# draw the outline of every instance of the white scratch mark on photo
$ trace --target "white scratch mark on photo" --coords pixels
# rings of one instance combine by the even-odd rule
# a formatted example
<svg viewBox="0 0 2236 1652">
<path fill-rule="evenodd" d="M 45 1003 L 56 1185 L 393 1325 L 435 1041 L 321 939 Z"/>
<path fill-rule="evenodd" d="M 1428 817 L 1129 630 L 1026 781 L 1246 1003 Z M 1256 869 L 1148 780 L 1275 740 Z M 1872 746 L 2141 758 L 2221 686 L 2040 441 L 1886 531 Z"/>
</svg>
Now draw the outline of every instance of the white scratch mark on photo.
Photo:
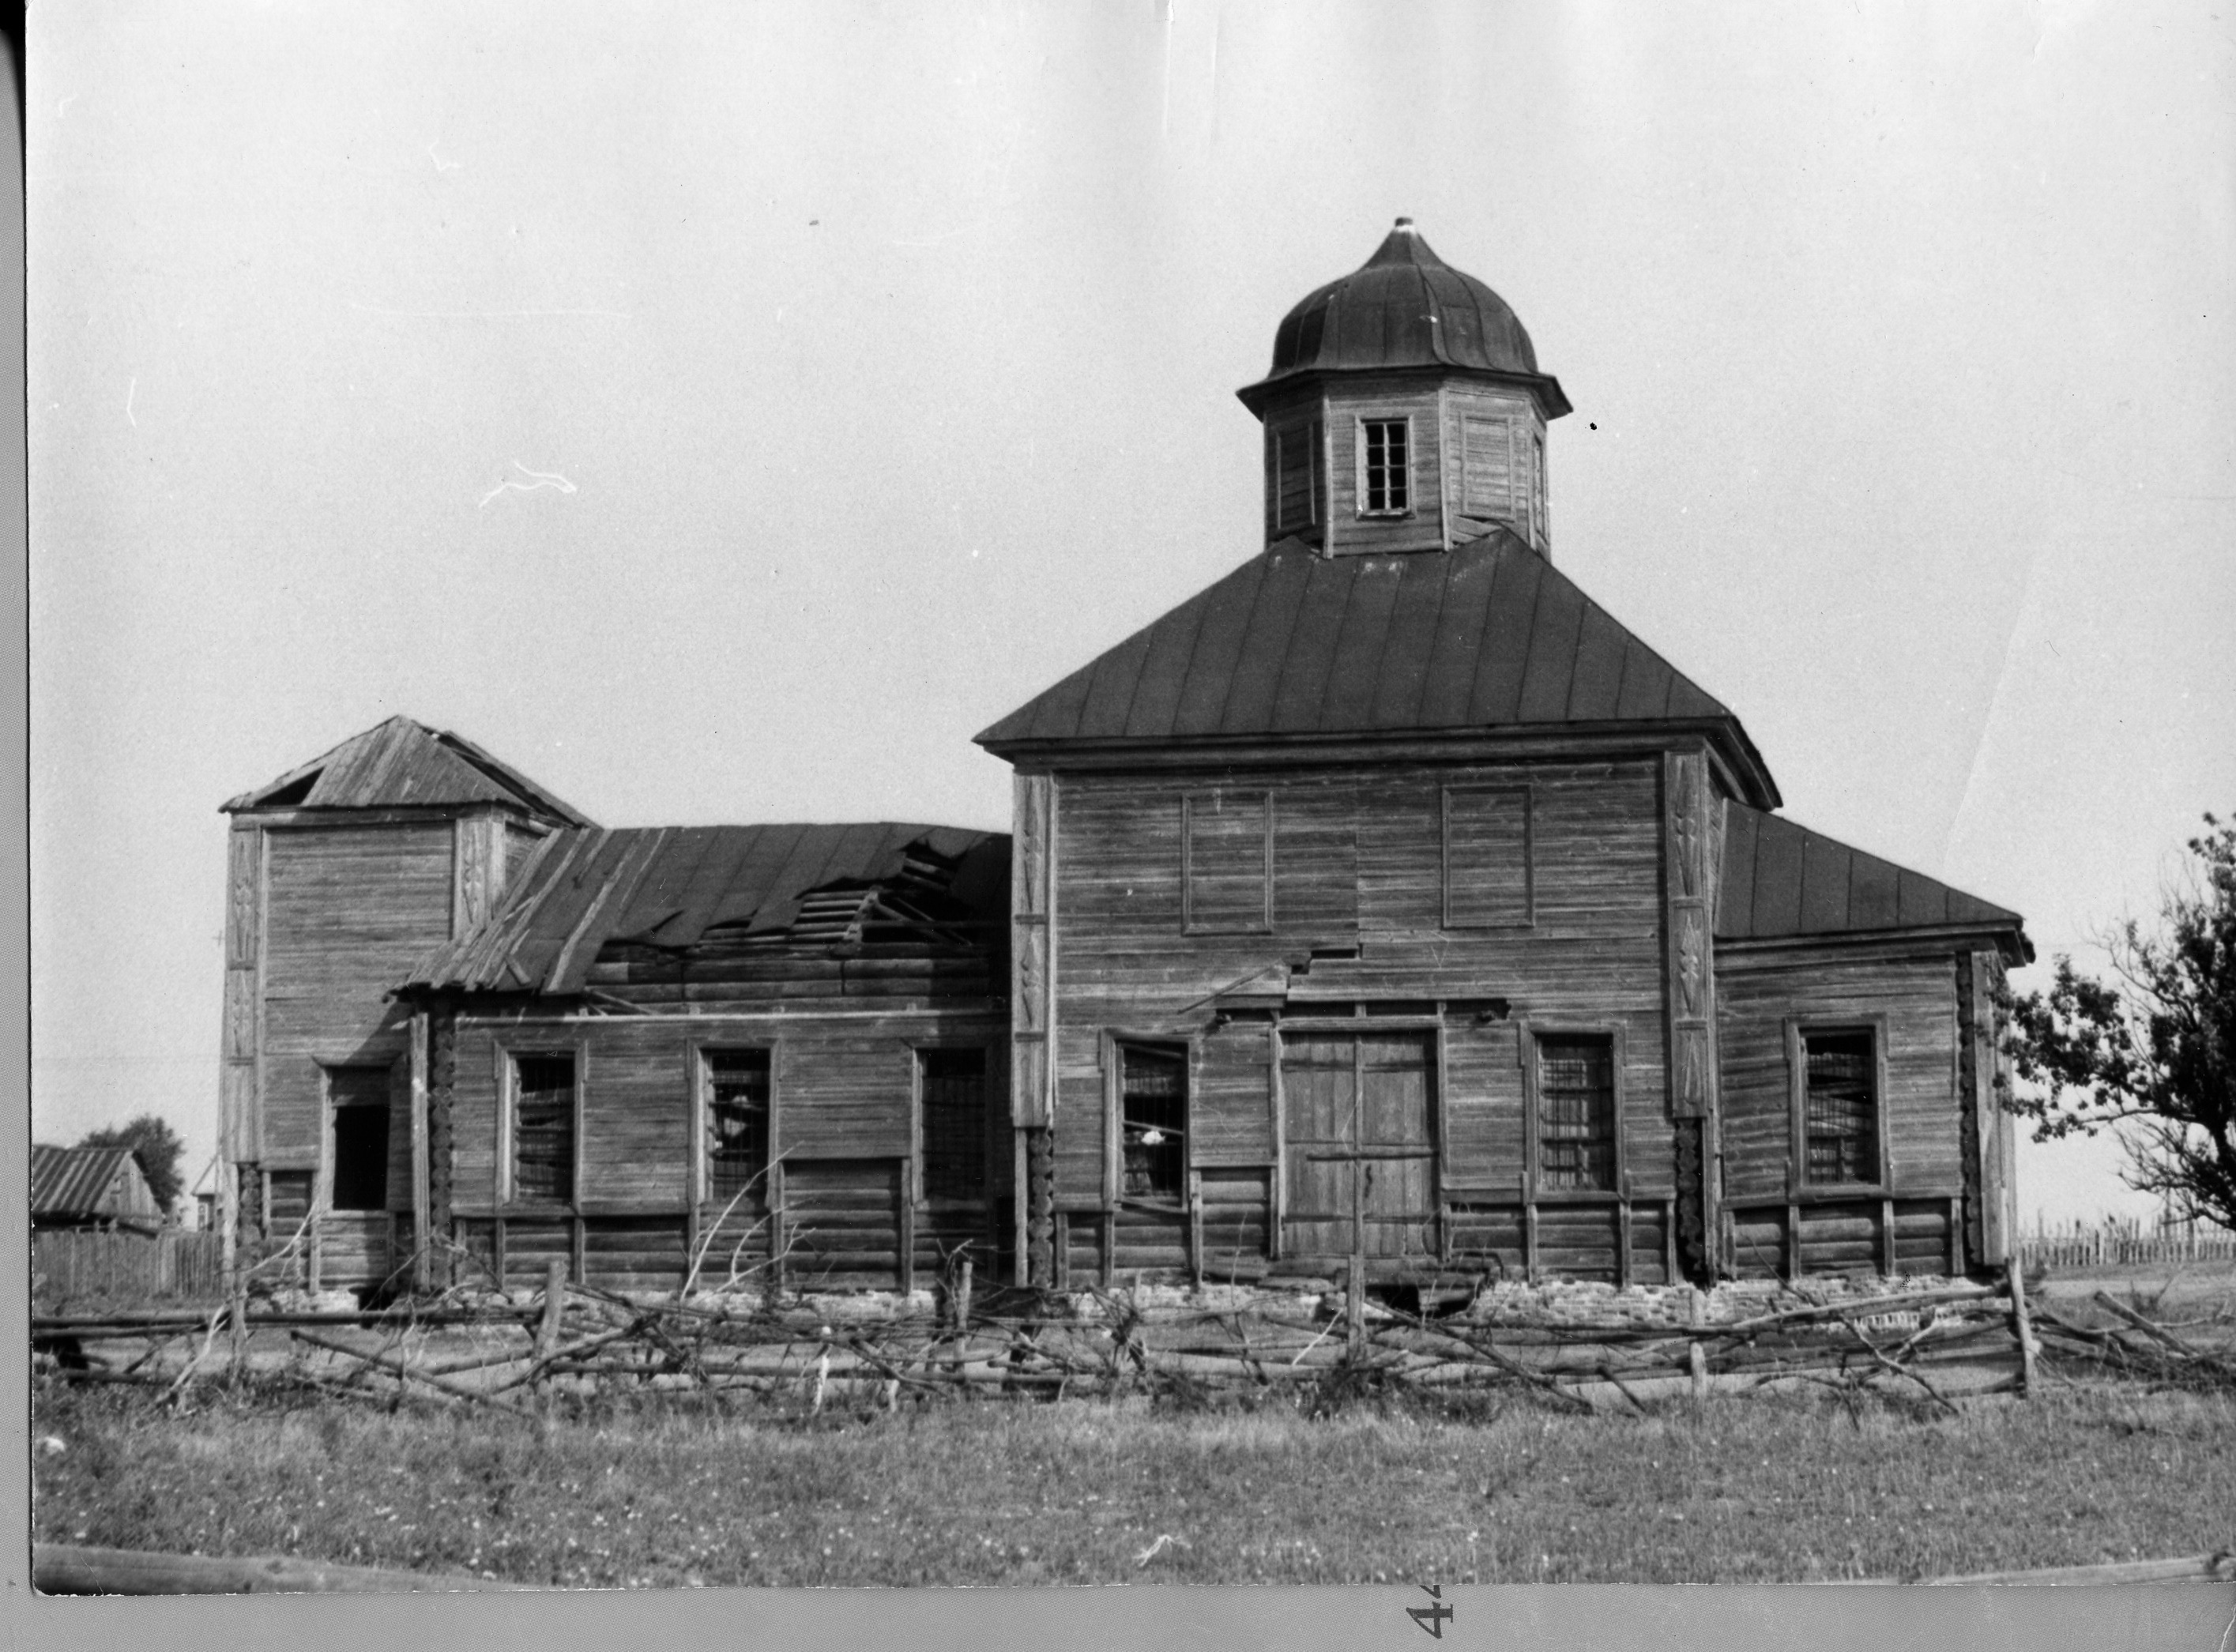
<svg viewBox="0 0 2236 1652">
<path fill-rule="evenodd" d="M 483 507 L 506 491 L 528 492 L 550 487 L 564 494 L 571 495 L 577 491 L 575 485 L 559 473 L 536 472 L 515 460 L 514 467 L 532 480 L 523 483 L 506 479 L 480 498 L 479 504 Z"/>
</svg>

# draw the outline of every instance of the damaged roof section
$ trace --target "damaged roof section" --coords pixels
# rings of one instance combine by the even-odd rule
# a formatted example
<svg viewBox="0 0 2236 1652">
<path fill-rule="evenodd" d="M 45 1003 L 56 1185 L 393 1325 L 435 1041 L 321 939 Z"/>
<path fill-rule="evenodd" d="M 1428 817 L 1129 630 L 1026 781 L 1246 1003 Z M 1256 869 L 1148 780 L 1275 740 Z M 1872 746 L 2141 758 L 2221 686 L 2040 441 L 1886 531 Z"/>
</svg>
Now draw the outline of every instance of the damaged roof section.
<svg viewBox="0 0 2236 1652">
<path fill-rule="evenodd" d="M 571 826 L 590 826 L 589 818 L 464 738 L 398 715 L 345 741 L 323 755 L 220 806 L 227 813 L 271 808 L 343 809 L 496 804 L 516 806 L 537 817 Z"/>
<path fill-rule="evenodd" d="M 1728 806 L 1715 931 L 1718 940 L 1766 940 L 1953 927 L 2001 932 L 2014 961 L 2034 958 L 2019 915 L 1804 826 L 1734 801 Z"/>
<path fill-rule="evenodd" d="M 822 948 L 858 944 L 884 926 L 900 925 L 931 939 L 982 944 L 1007 919 L 1009 840 L 1007 835 L 924 825 L 881 822 L 850 825 L 803 824 L 567 831 L 543 840 L 491 919 L 422 960 L 404 988 L 570 994 L 581 991 L 593 962 L 608 944 L 630 944 L 676 952 L 712 945 L 768 944 Z"/>
</svg>

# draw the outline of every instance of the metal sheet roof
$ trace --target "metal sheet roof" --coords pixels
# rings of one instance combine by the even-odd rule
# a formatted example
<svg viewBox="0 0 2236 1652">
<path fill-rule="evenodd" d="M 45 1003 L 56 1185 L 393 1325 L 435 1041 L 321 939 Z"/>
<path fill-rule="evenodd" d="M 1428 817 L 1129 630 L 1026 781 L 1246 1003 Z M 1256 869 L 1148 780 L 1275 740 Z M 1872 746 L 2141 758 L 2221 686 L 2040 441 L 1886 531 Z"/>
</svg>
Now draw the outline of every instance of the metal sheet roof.
<svg viewBox="0 0 2236 1652">
<path fill-rule="evenodd" d="M 1922 928 L 1957 927 L 2008 931 L 2022 957 L 2033 958 L 2019 915 L 1792 822 L 1734 801 L 1728 805 L 1716 927 L 1718 939 L 1734 940 L 1867 934 Z"/>
<path fill-rule="evenodd" d="M 1715 726 L 1736 768 L 1759 783 L 1761 801 L 1776 804 L 1775 786 L 1734 714 L 1686 678 L 1518 538 L 1504 530 L 1448 551 L 1327 558 L 1290 543 L 1253 558 L 981 733 L 977 740 L 996 751 L 1042 742 L 1179 740 L 1258 736 L 1445 733 L 1679 721 Z"/>
<path fill-rule="evenodd" d="M 34 1218 L 159 1217 L 161 1213 L 129 1146 L 63 1148 L 35 1144 L 31 1149 L 30 1197 Z"/>
<path fill-rule="evenodd" d="M 587 826 L 589 818 L 470 742 L 446 731 L 434 730 L 399 715 L 365 731 L 264 786 L 230 800 L 220 807 L 229 813 L 270 807 L 319 809 L 452 806 L 481 803 L 510 804 L 561 823 Z"/>
<path fill-rule="evenodd" d="M 1372 256 L 1358 271 L 1317 288 L 1292 309 L 1277 328 L 1272 369 L 1266 379 L 1239 392 L 1249 405 L 1285 378 L 1310 372 L 1441 367 L 1483 372 L 1526 381 L 1537 389 L 1549 418 L 1572 411 L 1556 380 L 1539 372 L 1531 340 L 1512 309 L 1489 285 L 1448 265 L 1430 248 L 1409 219 L 1400 218 Z"/>
<path fill-rule="evenodd" d="M 947 898 L 996 921 L 1006 914 L 1008 837 L 1001 834 L 918 824 L 861 823 L 564 830 L 543 841 L 489 921 L 432 952 L 412 972 L 404 987 L 570 993 L 577 991 L 603 945 L 617 940 L 679 948 L 692 945 L 716 926 L 756 936 L 787 930 L 799 915 L 802 898 L 820 888 L 879 885 L 910 876 L 943 881 Z"/>
</svg>

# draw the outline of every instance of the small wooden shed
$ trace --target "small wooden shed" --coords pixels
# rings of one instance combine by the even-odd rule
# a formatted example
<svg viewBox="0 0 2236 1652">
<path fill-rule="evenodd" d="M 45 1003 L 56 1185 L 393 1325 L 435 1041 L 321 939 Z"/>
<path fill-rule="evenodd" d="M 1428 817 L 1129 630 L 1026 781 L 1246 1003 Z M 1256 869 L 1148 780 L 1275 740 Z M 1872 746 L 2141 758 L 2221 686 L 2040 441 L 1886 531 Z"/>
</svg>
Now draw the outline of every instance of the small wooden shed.
<svg viewBox="0 0 2236 1652">
<path fill-rule="evenodd" d="M 34 1228 L 119 1228 L 153 1234 L 167 1219 L 133 1151 L 126 1146 L 66 1148 L 35 1144 L 31 1149 L 30 1180 L 31 1214 Z"/>
</svg>

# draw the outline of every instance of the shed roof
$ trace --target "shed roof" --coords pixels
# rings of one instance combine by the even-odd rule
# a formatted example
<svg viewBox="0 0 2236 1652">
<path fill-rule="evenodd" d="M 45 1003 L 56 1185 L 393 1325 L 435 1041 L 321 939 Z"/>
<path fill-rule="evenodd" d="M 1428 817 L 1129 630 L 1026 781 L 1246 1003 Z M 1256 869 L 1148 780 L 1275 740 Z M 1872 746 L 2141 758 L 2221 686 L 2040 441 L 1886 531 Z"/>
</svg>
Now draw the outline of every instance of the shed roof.
<svg viewBox="0 0 2236 1652">
<path fill-rule="evenodd" d="M 1733 801 L 1726 815 L 1716 931 L 1719 940 L 1791 938 L 1954 927 L 2006 931 L 2017 957 L 2033 958 L 2020 915 L 1853 847 L 1799 824 Z"/>
<path fill-rule="evenodd" d="M 278 807 L 315 809 L 453 806 L 482 803 L 509 804 L 569 825 L 589 826 L 589 818 L 467 740 L 400 716 L 392 717 L 259 788 L 234 797 L 220 806 L 227 813 Z"/>
<path fill-rule="evenodd" d="M 161 1216 L 160 1208 L 130 1147 L 126 1146 L 66 1148 L 36 1144 L 31 1149 L 30 1199 L 34 1218 L 65 1219 Z"/>
<path fill-rule="evenodd" d="M 717 928 L 749 937 L 791 931 L 813 891 L 898 885 L 930 891 L 996 922 L 1006 913 L 1007 835 L 920 824 L 878 822 L 570 830 L 545 839 L 490 920 L 423 958 L 404 986 L 565 994 L 579 991 L 599 951 L 610 941 L 633 941 L 664 948 L 687 948 Z"/>
<path fill-rule="evenodd" d="M 1043 743 L 1126 742 L 1147 745 L 1187 740 L 1585 728 L 1675 721 L 1704 726 L 1762 803 L 1776 806 L 1776 786 L 1735 714 L 1677 670 L 1520 539 L 1504 530 L 1446 551 L 1327 558 L 1288 541 L 1245 563 L 981 733 L 976 740 L 996 752 Z"/>
</svg>

